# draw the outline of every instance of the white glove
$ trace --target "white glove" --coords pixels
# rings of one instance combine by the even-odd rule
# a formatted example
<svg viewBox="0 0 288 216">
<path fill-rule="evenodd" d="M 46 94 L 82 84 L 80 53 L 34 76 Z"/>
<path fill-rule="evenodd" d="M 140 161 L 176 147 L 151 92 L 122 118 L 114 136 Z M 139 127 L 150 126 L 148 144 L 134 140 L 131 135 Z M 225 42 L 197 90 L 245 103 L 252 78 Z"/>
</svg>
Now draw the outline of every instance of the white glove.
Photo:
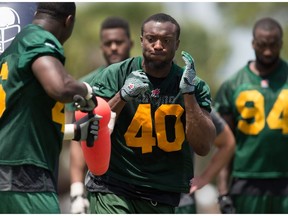
<svg viewBox="0 0 288 216">
<path fill-rule="evenodd" d="M 86 115 L 77 121 L 74 122 L 75 130 L 74 136 L 73 140 L 78 141 L 82 140 L 86 140 L 88 136 L 88 134 L 92 134 L 94 138 L 94 140 L 97 140 L 98 136 L 99 124 L 99 120 L 103 117 L 99 115 L 93 115 L 91 118 L 88 114 Z"/>
<path fill-rule="evenodd" d="M 127 102 L 132 100 L 136 98 L 140 95 L 145 93 L 149 88 L 149 80 L 145 72 L 141 70 L 137 70 L 130 73 L 128 77 L 127 77 L 123 86 L 120 91 L 120 95 L 123 100 Z"/>
<path fill-rule="evenodd" d="M 89 206 L 89 202 L 84 193 L 84 184 L 81 182 L 74 182 L 76 183 L 72 183 L 70 189 L 71 207 L 71 213 L 74 214 L 86 214 L 88 211 Z"/>
<path fill-rule="evenodd" d="M 194 93 L 195 89 L 195 81 L 196 73 L 194 64 L 194 60 L 192 56 L 188 53 L 184 51 L 182 51 L 181 54 L 184 61 L 186 65 L 179 86 L 182 93 L 182 94 L 189 93 L 187 94 Z"/>
</svg>

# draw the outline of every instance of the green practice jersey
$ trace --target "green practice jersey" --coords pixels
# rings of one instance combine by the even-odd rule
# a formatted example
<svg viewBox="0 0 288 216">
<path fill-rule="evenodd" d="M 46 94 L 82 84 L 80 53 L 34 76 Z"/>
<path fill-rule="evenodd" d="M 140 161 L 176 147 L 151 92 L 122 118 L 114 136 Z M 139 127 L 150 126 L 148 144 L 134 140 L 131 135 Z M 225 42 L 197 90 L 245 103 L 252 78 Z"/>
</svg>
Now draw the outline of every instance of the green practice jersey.
<svg viewBox="0 0 288 216">
<path fill-rule="evenodd" d="M 33 60 L 41 56 L 48 55 L 56 57 L 64 64 L 65 60 L 64 54 L 62 46 L 54 36 L 49 32 L 36 25 L 29 24 L 17 35 L 11 44 L 0 57 L 0 140 L 0 165 L 16 165 L 29 164 L 48 169 L 53 173 L 58 165 L 58 160 L 62 145 L 65 119 L 64 112 L 64 104 L 58 102 L 48 96 L 34 75 L 31 68 Z"/>
<path fill-rule="evenodd" d="M 86 82 L 89 84 L 91 84 L 93 82 L 95 75 L 102 72 L 106 67 L 107 66 L 101 66 L 99 67 L 86 75 L 80 78 L 79 81 Z"/>
<path fill-rule="evenodd" d="M 118 118 L 111 136 L 112 148 L 110 166 L 107 175 L 130 184 L 166 191 L 175 192 L 188 192 L 189 188 L 189 182 L 193 175 L 193 166 L 190 147 L 185 138 L 185 119 L 184 100 L 179 88 L 179 84 L 183 73 L 183 69 L 174 63 L 168 77 L 159 79 L 148 76 L 150 83 L 150 92 L 126 104 Z M 128 59 L 122 62 L 111 65 L 104 70 L 101 75 L 94 78 L 94 86 L 97 88 L 96 95 L 106 98 L 111 98 L 119 91 L 124 84 L 126 77 L 133 71 L 141 69 L 142 56 Z M 197 77 L 198 83 L 195 94 L 199 105 L 211 112 L 211 103 L 210 90 L 208 86 L 204 81 Z"/>
<path fill-rule="evenodd" d="M 264 79 L 254 74 L 249 68 L 249 63 L 237 73 L 234 75 L 222 85 L 217 93 L 215 100 L 215 108 L 222 114 L 228 114 L 233 115 L 233 119 L 236 124 L 235 133 L 237 145 L 233 165 L 233 170 L 232 174 L 234 177 L 247 178 L 275 178 L 288 177 L 288 166 L 286 160 L 288 149 L 288 81 L 287 83 L 288 73 L 288 64 L 281 60 L 281 63 L 274 73 Z"/>
</svg>

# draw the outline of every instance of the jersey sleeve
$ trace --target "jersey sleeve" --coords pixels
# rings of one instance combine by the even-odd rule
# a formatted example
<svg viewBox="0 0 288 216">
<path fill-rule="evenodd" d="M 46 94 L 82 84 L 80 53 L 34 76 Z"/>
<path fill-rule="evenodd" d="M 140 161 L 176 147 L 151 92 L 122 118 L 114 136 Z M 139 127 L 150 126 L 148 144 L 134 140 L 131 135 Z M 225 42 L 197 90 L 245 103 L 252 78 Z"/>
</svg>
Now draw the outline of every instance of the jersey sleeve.
<svg viewBox="0 0 288 216">
<path fill-rule="evenodd" d="M 200 107 L 205 109 L 209 112 L 211 112 L 211 105 L 212 101 L 211 96 L 210 89 L 208 85 L 205 81 L 198 77 L 196 77 L 198 83 L 196 87 L 195 94 L 197 101 Z"/>
<path fill-rule="evenodd" d="M 215 110 L 215 109 L 212 108 L 211 113 L 212 120 L 214 125 L 216 129 L 216 135 L 218 136 L 223 130 L 226 124 L 226 123 Z"/>
<path fill-rule="evenodd" d="M 231 106 L 232 90 L 230 87 L 230 81 L 228 80 L 229 81 L 225 81 L 220 87 L 217 93 L 216 94 L 214 102 L 214 106 L 215 110 L 221 114 L 227 114 L 232 113 Z"/>
<path fill-rule="evenodd" d="M 30 31 L 34 31 L 33 34 L 27 32 L 25 40 L 20 44 L 18 48 L 21 49 L 25 50 L 19 58 L 19 60 L 18 65 L 19 69 L 26 67 L 31 67 L 31 64 L 38 58 L 42 56 L 52 56 L 56 58 L 64 65 L 65 61 L 64 51 L 62 46 L 56 38 L 50 32 L 39 29 L 37 27 L 27 30 Z M 26 63 L 29 61 L 30 65 Z"/>
</svg>

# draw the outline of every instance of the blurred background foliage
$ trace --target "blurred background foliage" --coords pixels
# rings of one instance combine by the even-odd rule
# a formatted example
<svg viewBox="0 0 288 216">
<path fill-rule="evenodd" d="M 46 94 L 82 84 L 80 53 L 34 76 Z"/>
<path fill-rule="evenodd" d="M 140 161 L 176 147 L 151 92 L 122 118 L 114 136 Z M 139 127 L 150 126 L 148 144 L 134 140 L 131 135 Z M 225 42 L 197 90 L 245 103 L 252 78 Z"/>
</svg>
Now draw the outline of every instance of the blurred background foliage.
<svg viewBox="0 0 288 216">
<path fill-rule="evenodd" d="M 255 20 L 261 17 L 270 16 L 274 17 L 286 22 L 288 17 L 287 14 L 288 5 L 287 2 L 252 2 L 254 3 L 248 2 L 240 2 L 228 3 L 220 2 L 218 3 L 217 3 L 221 11 L 225 17 L 229 17 L 230 18 L 225 21 L 229 22 L 229 24 L 233 26 L 252 27 Z"/>
<path fill-rule="evenodd" d="M 287 58 L 288 54 L 284 44 L 288 44 L 287 37 L 286 38 L 288 15 L 288 3 L 266 2 L 212 2 L 216 5 L 218 12 L 222 17 L 221 27 L 213 26 L 209 29 L 205 28 L 199 20 L 188 18 L 194 12 L 187 10 L 188 6 L 193 6 L 194 2 L 154 2 L 77 2 L 77 11 L 75 27 L 72 37 L 66 43 L 64 47 L 67 58 L 66 66 L 71 75 L 77 79 L 105 63 L 99 47 L 99 30 L 101 22 L 107 17 L 112 15 L 125 18 L 129 21 L 131 30 L 131 35 L 134 42 L 134 48 L 132 49 L 131 56 L 136 56 L 141 55 L 140 36 L 140 31 L 142 23 L 147 17 L 155 13 L 162 12 L 172 15 L 179 23 L 181 27 L 180 46 L 176 55 L 176 60 L 179 65 L 184 65 L 180 55 L 181 50 L 187 51 L 194 57 L 197 72 L 200 77 L 207 81 L 211 89 L 212 97 L 220 85 L 226 78 L 224 74 L 221 74 L 221 68 L 226 64 L 231 52 L 232 48 L 228 38 L 229 32 L 236 28 L 244 28 L 252 32 L 254 22 L 260 17 L 269 16 L 276 18 L 284 28 L 284 38 L 283 57 Z M 173 8 L 180 8 L 178 15 L 173 13 Z M 210 15 L 207 10 L 207 20 Z M 205 2 L 205 4 L 213 4 L 210 2 Z M 251 40 L 246 42 L 251 45 Z M 170 7 L 166 6 L 170 3 Z M 237 41 L 232 42 L 237 44 Z"/>
</svg>

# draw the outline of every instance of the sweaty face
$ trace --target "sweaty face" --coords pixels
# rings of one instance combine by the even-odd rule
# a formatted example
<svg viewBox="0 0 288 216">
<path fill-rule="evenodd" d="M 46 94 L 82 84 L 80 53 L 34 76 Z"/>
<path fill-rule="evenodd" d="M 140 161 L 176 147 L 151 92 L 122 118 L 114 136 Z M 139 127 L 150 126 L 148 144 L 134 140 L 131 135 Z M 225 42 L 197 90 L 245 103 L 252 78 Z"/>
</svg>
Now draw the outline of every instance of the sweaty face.
<svg viewBox="0 0 288 216">
<path fill-rule="evenodd" d="M 262 65 L 268 67 L 273 65 L 279 59 L 280 53 L 282 46 L 282 39 L 281 39 L 279 31 L 276 29 L 271 31 L 260 29 L 256 29 L 255 34 L 255 36 L 253 40 L 253 49 L 254 47 L 257 62 Z"/>
<path fill-rule="evenodd" d="M 143 34 L 141 37 L 141 43 L 143 55 L 145 62 L 156 68 L 160 67 L 167 64 L 171 63 L 175 55 L 176 50 L 177 50 L 179 45 L 179 41 L 176 37 L 176 29 L 177 31 L 176 25 L 170 22 L 160 23 L 161 22 L 150 21 L 145 24 L 143 30 Z"/>
<path fill-rule="evenodd" d="M 101 33 L 101 48 L 105 59 L 108 65 L 122 61 L 130 57 L 130 51 L 132 44 L 131 40 L 128 37 L 125 32 L 122 28 L 114 28 L 112 29 L 104 29 Z"/>
</svg>

